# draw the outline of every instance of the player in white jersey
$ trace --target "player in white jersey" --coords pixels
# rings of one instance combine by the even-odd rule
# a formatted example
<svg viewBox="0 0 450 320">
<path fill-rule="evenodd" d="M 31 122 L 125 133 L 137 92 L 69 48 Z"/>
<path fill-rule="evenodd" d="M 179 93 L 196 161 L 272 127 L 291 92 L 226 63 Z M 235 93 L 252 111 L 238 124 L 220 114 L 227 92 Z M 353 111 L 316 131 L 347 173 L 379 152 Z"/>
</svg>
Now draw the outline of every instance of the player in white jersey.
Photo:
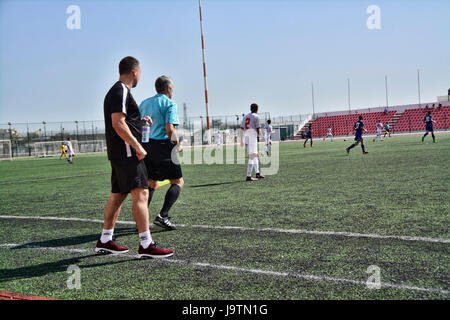
<svg viewBox="0 0 450 320">
<path fill-rule="evenodd" d="M 267 120 L 267 123 L 264 128 L 265 129 L 264 134 L 265 141 L 266 145 L 264 150 L 269 156 L 269 150 L 270 152 L 272 142 L 271 139 L 271 135 L 274 131 L 272 126 L 271 125 L 271 119 Z"/>
<path fill-rule="evenodd" d="M 264 178 L 264 176 L 260 174 L 259 168 L 258 149 L 258 138 L 260 134 L 260 120 L 257 114 L 258 110 L 258 105 L 254 103 L 250 106 L 251 113 L 247 114 L 243 119 L 241 126 L 241 146 L 243 147 L 245 146 L 249 156 L 247 174 L 246 181 L 255 181 L 259 179 Z M 256 174 L 256 179 L 251 177 L 254 167 Z"/>
<path fill-rule="evenodd" d="M 219 132 L 218 131 L 215 135 L 216 149 L 216 150 L 220 150 L 221 144 L 222 144 L 221 140 L 222 134 Z"/>
<path fill-rule="evenodd" d="M 73 162 L 73 160 L 72 160 L 75 155 L 75 153 L 74 153 L 70 137 L 68 137 L 67 140 L 66 144 L 65 142 L 67 149 L 68 161 L 71 165 Z"/>
<path fill-rule="evenodd" d="M 381 141 L 383 141 L 382 133 L 383 125 L 380 120 L 378 120 L 376 125 L 377 133 L 376 137 L 372 140 L 375 142 L 377 138 L 380 138 Z"/>
<path fill-rule="evenodd" d="M 332 128 L 333 127 L 329 126 L 327 132 L 326 136 L 322 139 L 324 140 L 329 137 L 331 138 L 331 141 L 333 141 Z"/>
</svg>

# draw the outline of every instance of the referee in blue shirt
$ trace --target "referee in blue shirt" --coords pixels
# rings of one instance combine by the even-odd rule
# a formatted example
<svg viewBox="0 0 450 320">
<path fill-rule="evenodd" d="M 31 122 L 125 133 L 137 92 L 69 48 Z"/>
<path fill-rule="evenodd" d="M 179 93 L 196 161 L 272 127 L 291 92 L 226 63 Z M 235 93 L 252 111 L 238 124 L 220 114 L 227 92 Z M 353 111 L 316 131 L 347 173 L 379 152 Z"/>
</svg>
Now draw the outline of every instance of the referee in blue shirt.
<svg viewBox="0 0 450 320">
<path fill-rule="evenodd" d="M 175 226 L 170 222 L 169 211 L 180 195 L 184 182 L 178 154 L 181 150 L 178 137 L 175 128 L 179 124 L 178 115 L 178 108 L 176 103 L 172 100 L 174 83 L 171 78 L 166 76 L 160 76 L 155 82 L 156 95 L 143 101 L 139 107 L 140 113 L 142 118 L 150 116 L 153 122 L 150 128 L 150 138 L 148 143 L 143 143 L 143 147 L 147 151 L 147 155 L 144 160 L 147 168 L 148 176 L 148 183 L 149 195 L 148 204 L 149 206 L 158 181 L 169 179 L 171 184 L 165 196 L 165 200 L 161 210 L 154 220 L 154 224 L 159 226 L 167 230 L 176 230 Z"/>
</svg>

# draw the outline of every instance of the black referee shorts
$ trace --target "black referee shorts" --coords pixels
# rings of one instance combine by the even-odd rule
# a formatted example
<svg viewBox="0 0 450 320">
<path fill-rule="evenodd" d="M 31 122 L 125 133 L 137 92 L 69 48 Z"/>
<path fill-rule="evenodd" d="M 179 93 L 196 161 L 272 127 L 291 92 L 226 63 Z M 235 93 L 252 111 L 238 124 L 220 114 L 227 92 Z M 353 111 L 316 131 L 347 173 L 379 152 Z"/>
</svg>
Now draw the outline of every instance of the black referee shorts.
<svg viewBox="0 0 450 320">
<path fill-rule="evenodd" d="M 144 161 L 139 161 L 136 157 L 126 159 L 122 160 L 112 160 L 110 161 L 112 169 L 111 180 L 112 189 L 111 193 L 118 193 L 125 194 L 130 193 L 131 190 L 135 188 L 148 188 L 148 177 L 146 167 Z"/>
<path fill-rule="evenodd" d="M 152 180 L 159 181 L 167 179 L 178 179 L 182 178 L 182 172 L 178 154 L 173 150 L 175 146 L 170 140 L 158 140 L 150 139 L 148 143 L 142 144 L 148 155 L 144 159 L 148 174 L 148 178 Z"/>
</svg>

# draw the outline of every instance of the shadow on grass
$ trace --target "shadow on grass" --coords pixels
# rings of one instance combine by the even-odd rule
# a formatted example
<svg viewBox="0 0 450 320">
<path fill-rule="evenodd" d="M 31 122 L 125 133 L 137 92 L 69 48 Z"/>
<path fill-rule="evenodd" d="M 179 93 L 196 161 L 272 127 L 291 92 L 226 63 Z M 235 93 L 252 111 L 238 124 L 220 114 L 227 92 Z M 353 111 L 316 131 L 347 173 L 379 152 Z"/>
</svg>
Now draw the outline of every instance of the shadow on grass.
<svg viewBox="0 0 450 320">
<path fill-rule="evenodd" d="M 99 233 L 78 236 L 68 237 L 56 239 L 41 241 L 27 243 L 13 248 L 15 250 L 32 247 L 32 246 L 41 247 L 61 247 L 77 245 L 87 243 L 93 243 L 93 248 L 100 237 L 101 232 L 97 232 Z M 133 234 L 137 234 L 135 226 L 130 228 L 116 228 L 114 232 L 114 239 Z"/>
<path fill-rule="evenodd" d="M 216 186 L 225 185 L 241 183 L 245 182 L 245 179 L 241 179 L 243 180 L 227 182 L 217 183 L 205 184 L 201 185 L 185 186 L 188 188 L 196 188 L 207 187 Z"/>
<path fill-rule="evenodd" d="M 136 260 L 136 259 L 131 258 L 118 261 L 110 261 L 101 263 L 97 263 L 85 265 L 80 266 L 79 264 L 85 259 L 87 259 L 99 256 L 98 254 L 92 254 L 79 257 L 70 258 L 61 260 L 54 262 L 45 263 L 29 266 L 12 269 L 4 269 L 0 271 L 0 281 L 9 281 L 14 280 L 25 279 L 44 276 L 48 274 L 59 272 L 66 272 L 70 265 L 78 265 L 82 269 L 106 266 L 117 264 L 129 261 Z"/>
</svg>

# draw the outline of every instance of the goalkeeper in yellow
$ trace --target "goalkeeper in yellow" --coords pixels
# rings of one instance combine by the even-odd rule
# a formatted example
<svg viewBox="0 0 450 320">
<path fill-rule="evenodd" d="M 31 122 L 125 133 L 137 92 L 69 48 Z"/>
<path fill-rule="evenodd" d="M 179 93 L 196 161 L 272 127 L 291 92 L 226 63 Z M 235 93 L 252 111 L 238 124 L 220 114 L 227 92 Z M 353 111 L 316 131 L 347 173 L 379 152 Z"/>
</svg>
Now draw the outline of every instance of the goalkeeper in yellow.
<svg viewBox="0 0 450 320">
<path fill-rule="evenodd" d="M 62 155 L 63 156 L 67 159 L 67 151 L 66 153 L 67 148 L 66 144 L 63 142 L 62 142 L 60 147 L 61 151 L 61 154 L 59 159 L 61 159 Z"/>
</svg>

